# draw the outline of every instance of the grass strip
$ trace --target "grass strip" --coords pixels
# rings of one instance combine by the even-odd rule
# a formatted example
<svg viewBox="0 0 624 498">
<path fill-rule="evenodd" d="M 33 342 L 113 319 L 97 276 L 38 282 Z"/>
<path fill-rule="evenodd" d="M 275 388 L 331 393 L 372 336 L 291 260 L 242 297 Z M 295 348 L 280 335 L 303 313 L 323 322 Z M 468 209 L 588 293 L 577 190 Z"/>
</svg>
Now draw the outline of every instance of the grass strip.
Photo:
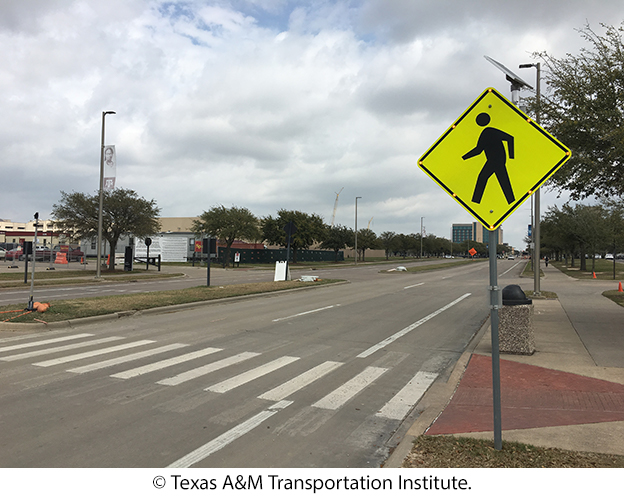
<svg viewBox="0 0 624 498">
<path fill-rule="evenodd" d="M 49 323 L 80 318 L 110 314 L 120 312 L 137 311 L 173 305 L 207 301 L 232 297 L 257 294 L 306 287 L 313 287 L 336 282 L 340 280 L 323 280 L 315 282 L 287 281 L 227 285 L 218 287 L 207 287 L 203 286 L 184 289 L 113 296 L 92 297 L 67 300 L 52 301 L 49 309 L 44 313 L 30 313 L 11 320 L 12 323 L 36 323 L 36 320 L 42 320 Z M 27 307 L 27 302 L 19 305 L 12 305 L 0 307 L 0 312 L 12 310 L 22 310 Z M 22 312 L 13 313 L 0 313 L 0 320 L 5 320 Z"/>
<path fill-rule="evenodd" d="M 594 279 L 594 272 L 597 280 L 614 280 L 614 264 L 613 260 L 597 259 L 595 261 L 594 271 L 592 271 L 592 262 L 590 258 L 586 262 L 586 271 L 580 271 L 580 259 L 575 259 L 576 267 L 566 266 L 565 262 L 552 261 L 552 264 L 558 269 L 567 275 L 577 279 Z M 624 280 L 624 264 L 618 260 L 615 263 L 615 280 Z"/>
<path fill-rule="evenodd" d="M 617 290 L 610 290 L 603 292 L 603 294 L 602 295 L 610 299 L 617 304 L 624 307 L 624 292 L 620 292 Z"/>
<path fill-rule="evenodd" d="M 411 452 L 403 463 L 403 468 L 620 468 L 624 467 L 624 456 L 585 452 L 570 451 L 552 448 L 538 447 L 521 443 L 503 441 L 502 450 L 495 450 L 493 441 L 449 436 L 423 436 L 416 439 Z"/>
</svg>

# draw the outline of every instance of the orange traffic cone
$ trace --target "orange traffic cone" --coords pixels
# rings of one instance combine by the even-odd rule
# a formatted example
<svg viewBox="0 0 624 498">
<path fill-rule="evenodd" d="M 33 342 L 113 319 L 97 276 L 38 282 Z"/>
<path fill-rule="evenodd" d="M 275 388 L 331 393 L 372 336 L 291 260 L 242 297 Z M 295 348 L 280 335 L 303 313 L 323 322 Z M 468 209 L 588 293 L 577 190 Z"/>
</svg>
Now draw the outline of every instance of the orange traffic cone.
<svg viewBox="0 0 624 498">
<path fill-rule="evenodd" d="M 618 292 L 624 292 L 624 289 L 623 291 L 621 280 L 619 283 Z"/>
<path fill-rule="evenodd" d="M 593 279 L 594 279 L 598 278 L 596 276 L 595 270 L 593 273 Z"/>
</svg>

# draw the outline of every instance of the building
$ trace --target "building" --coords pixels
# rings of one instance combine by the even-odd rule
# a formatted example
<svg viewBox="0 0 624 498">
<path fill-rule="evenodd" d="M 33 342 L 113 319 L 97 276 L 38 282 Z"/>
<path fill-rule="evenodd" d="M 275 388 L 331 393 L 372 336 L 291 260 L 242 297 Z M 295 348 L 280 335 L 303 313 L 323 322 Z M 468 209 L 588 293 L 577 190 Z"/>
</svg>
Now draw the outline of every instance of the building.
<svg viewBox="0 0 624 498">
<path fill-rule="evenodd" d="M 55 225 L 54 220 L 38 220 L 37 237 L 37 241 L 34 240 L 35 236 L 35 219 L 28 222 L 14 222 L 10 220 L 0 219 L 0 243 L 20 245 L 26 241 L 35 242 L 35 245 L 41 245 L 51 247 L 56 244 L 70 242 L 67 238 L 66 234 L 59 232 Z"/>
<path fill-rule="evenodd" d="M 486 244 L 489 242 L 490 231 L 486 229 L 479 222 L 474 222 L 470 223 L 458 223 L 452 225 L 452 243 L 461 243 L 468 240 Z M 499 226 L 498 233 L 498 244 L 503 244 L 503 229 Z"/>
</svg>

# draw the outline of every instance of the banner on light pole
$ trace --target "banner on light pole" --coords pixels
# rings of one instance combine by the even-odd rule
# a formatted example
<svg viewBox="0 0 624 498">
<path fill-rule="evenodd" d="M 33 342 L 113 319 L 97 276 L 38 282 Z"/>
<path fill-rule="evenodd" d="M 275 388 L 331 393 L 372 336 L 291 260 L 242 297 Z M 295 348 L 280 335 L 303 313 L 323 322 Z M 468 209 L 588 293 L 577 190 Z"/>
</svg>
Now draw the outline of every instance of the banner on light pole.
<svg viewBox="0 0 624 498">
<path fill-rule="evenodd" d="M 103 178 L 104 176 L 104 183 L 103 188 L 107 191 L 115 189 L 116 173 L 116 153 L 114 145 L 109 145 L 104 147 L 104 161 L 103 165 L 104 171 Z"/>
</svg>

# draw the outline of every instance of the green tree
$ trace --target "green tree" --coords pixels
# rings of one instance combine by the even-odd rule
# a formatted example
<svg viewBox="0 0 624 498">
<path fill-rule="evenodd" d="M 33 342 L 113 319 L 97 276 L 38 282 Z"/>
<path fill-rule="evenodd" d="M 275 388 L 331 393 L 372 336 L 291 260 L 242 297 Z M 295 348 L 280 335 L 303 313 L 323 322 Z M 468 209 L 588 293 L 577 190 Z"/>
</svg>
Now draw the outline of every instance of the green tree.
<svg viewBox="0 0 624 498">
<path fill-rule="evenodd" d="M 125 235 L 132 235 L 139 238 L 143 238 L 157 233 L 161 226 L 157 218 L 160 212 L 155 200 L 146 200 L 130 189 L 117 188 L 103 193 L 102 237 L 110 244 L 111 256 L 108 270 L 114 271 L 116 246 L 120 238 Z M 74 192 L 70 193 L 61 192 L 61 199 L 58 204 L 54 204 L 51 215 L 56 219 L 59 229 L 70 232 L 75 239 L 95 239 L 98 233 L 99 193 L 92 195 Z"/>
<path fill-rule="evenodd" d="M 387 231 L 381 234 L 378 239 L 381 246 L 385 251 L 386 259 L 387 260 L 389 259 L 389 255 L 397 249 L 398 245 L 397 235 L 395 232 Z"/>
<path fill-rule="evenodd" d="M 381 247 L 376 235 L 372 230 L 368 229 L 358 230 L 357 243 L 358 247 L 358 251 L 361 251 L 362 255 L 362 261 L 365 261 L 365 251 L 368 249 L 376 249 Z"/>
<path fill-rule="evenodd" d="M 315 243 L 323 241 L 326 237 L 326 226 L 321 216 L 314 214 L 309 214 L 298 211 L 292 211 L 281 209 L 277 213 L 277 217 L 267 216 L 261 220 L 261 227 L 263 236 L 267 243 L 287 247 L 286 233 L 283 228 L 290 222 L 293 222 L 296 227 L 296 231 L 292 237 L 291 246 L 293 262 L 297 263 L 297 249 L 307 249 Z"/>
<path fill-rule="evenodd" d="M 338 261 L 338 255 L 339 251 L 345 249 L 350 243 L 353 238 L 353 231 L 351 228 L 340 225 L 337 225 L 326 228 L 325 237 L 320 246 L 323 249 L 332 249 L 335 253 L 335 261 Z"/>
<path fill-rule="evenodd" d="M 258 219 L 246 208 L 233 206 L 229 209 L 222 205 L 213 207 L 208 211 L 204 211 L 199 217 L 199 219 L 194 221 L 192 228 L 196 235 L 207 234 L 214 236 L 225 243 L 224 266 L 229 266 L 230 262 L 230 253 L 231 247 L 236 239 L 242 239 L 250 241 L 254 241 L 261 240 L 261 236 Z"/>
<path fill-rule="evenodd" d="M 551 182 L 557 189 L 570 191 L 573 199 L 580 199 L 593 195 L 624 195 L 624 44 L 622 38 L 624 28 L 602 25 L 605 34 L 597 34 L 588 25 L 579 32 L 591 47 L 581 49 L 579 55 L 568 54 L 562 58 L 557 58 L 544 52 L 533 55 L 542 61 L 549 91 L 541 96 L 540 121 L 555 136 L 572 150 L 572 156 L 568 163 L 556 173 Z M 536 110 L 536 99 L 531 99 L 530 107 Z"/>
</svg>

